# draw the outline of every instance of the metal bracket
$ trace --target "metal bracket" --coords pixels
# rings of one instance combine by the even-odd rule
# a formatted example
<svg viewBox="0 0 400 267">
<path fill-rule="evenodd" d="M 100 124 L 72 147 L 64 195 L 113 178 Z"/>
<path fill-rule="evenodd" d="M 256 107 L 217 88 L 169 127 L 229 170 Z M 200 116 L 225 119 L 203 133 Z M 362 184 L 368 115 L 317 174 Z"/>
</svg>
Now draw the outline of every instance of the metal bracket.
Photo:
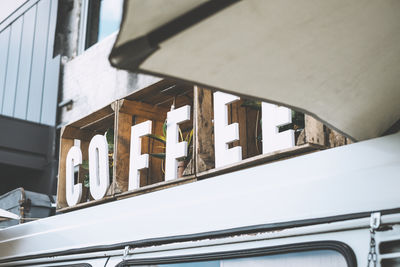
<svg viewBox="0 0 400 267">
<path fill-rule="evenodd" d="M 376 230 L 380 227 L 381 221 L 381 213 L 379 212 L 375 212 L 371 214 L 370 221 L 370 225 L 371 229 Z"/>
<path fill-rule="evenodd" d="M 130 247 L 129 246 L 125 246 L 123 256 L 123 260 L 127 259 L 126 258 L 129 254 Z"/>
</svg>

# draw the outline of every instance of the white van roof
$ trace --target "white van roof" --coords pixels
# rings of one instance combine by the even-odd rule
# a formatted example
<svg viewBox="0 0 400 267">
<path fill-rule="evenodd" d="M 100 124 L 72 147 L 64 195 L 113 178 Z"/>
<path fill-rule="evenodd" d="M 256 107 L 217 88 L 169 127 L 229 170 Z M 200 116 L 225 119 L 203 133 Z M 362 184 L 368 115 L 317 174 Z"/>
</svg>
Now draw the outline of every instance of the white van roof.
<svg viewBox="0 0 400 267">
<path fill-rule="evenodd" d="M 110 248 L 120 248 L 127 244 L 141 244 L 159 241 L 173 241 L 193 238 L 253 231 L 270 230 L 285 227 L 291 227 L 354 218 L 367 217 L 371 211 L 397 212 L 400 205 L 400 195 L 398 191 L 400 187 L 400 133 L 397 134 L 280 161 L 222 175 L 212 178 L 130 198 L 71 212 L 0 230 L 0 263 L 12 258 L 57 255 L 60 251 L 72 253 L 76 250 L 88 249 L 92 251 Z"/>
</svg>

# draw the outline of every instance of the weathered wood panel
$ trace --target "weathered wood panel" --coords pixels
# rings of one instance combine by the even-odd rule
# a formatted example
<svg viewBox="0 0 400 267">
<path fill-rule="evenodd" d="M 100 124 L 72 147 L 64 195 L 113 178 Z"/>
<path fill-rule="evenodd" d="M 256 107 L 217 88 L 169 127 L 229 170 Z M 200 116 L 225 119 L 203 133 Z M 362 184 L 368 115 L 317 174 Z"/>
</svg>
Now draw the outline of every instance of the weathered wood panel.
<svg viewBox="0 0 400 267">
<path fill-rule="evenodd" d="M 61 133 L 60 151 L 59 160 L 59 169 L 57 201 L 57 209 L 65 209 L 70 210 L 66 201 L 66 193 L 65 189 L 66 175 L 65 171 L 66 163 L 66 158 L 69 150 L 74 144 L 74 140 L 76 139 L 80 140 L 80 145 L 83 161 L 88 162 L 88 149 L 91 139 L 97 134 L 104 135 L 107 130 L 114 127 L 114 118 L 115 114 L 112 106 L 114 107 L 119 105 L 109 105 L 90 115 L 62 128 Z M 81 204 L 77 204 L 80 205 L 89 201 L 92 202 L 93 200 L 87 188 L 83 186 Z M 85 176 L 88 174 L 88 170 L 80 166 L 79 171 L 78 183 L 83 183 Z M 112 190 L 108 190 L 107 195 L 110 195 Z M 108 196 L 104 197 L 108 199 Z"/>
<path fill-rule="evenodd" d="M 129 170 L 130 143 L 130 139 L 132 122 L 132 115 L 125 113 L 119 112 L 119 110 L 116 110 L 116 116 L 114 130 L 115 135 L 114 148 L 114 168 L 113 172 L 115 185 L 113 193 L 119 193 L 128 190 Z"/>
<path fill-rule="evenodd" d="M 305 115 L 305 142 L 308 143 L 319 144 L 317 145 L 325 146 L 326 144 L 326 139 L 325 134 L 324 127 L 323 123 L 317 120 L 311 116 L 309 115 Z"/>
<path fill-rule="evenodd" d="M 128 189 L 129 149 L 130 139 L 130 128 L 133 124 L 137 124 L 148 120 L 152 120 L 152 133 L 158 135 L 162 136 L 163 134 L 162 130 L 168 109 L 160 106 L 156 106 L 140 102 L 127 100 L 127 99 L 119 100 L 119 111 L 117 116 L 121 116 L 121 114 L 125 114 L 127 115 L 122 115 L 130 118 L 119 122 L 118 129 L 123 128 L 125 132 L 124 135 L 128 132 L 129 136 L 126 136 L 128 144 L 128 149 L 127 151 L 118 144 L 118 152 L 116 156 L 117 162 L 116 168 L 119 169 L 118 165 L 119 164 L 126 167 L 125 173 L 118 176 L 118 171 L 116 171 L 116 187 L 119 193 L 120 190 L 125 191 Z M 140 185 L 143 186 L 163 181 L 163 161 L 164 160 L 149 156 L 149 168 L 145 169 L 141 171 Z M 164 152 L 163 144 L 147 137 L 142 137 L 142 154 L 160 153 Z M 120 148 L 126 153 L 127 157 L 120 153 Z M 125 147 L 125 143 L 120 145 Z"/>
<path fill-rule="evenodd" d="M 261 111 L 260 111 L 247 107 L 246 110 L 246 118 L 252 118 L 251 120 L 247 121 L 246 128 L 246 132 L 247 140 L 246 144 L 247 148 L 247 153 L 246 157 L 252 157 L 261 154 L 262 150 L 262 144 L 263 143 L 259 142 L 258 138 L 261 133 L 261 127 L 260 123 L 261 115 Z"/>
<path fill-rule="evenodd" d="M 194 90 L 194 116 L 195 130 L 194 134 L 195 150 L 195 156 L 196 166 L 195 170 L 197 174 L 215 167 L 214 159 L 215 155 L 214 150 L 213 124 L 212 95 L 212 91 L 206 89 L 200 88 L 196 86 Z"/>
<path fill-rule="evenodd" d="M 149 165 L 148 176 L 146 185 L 149 185 L 165 181 L 164 180 L 164 174 L 165 166 L 164 168 L 165 161 L 159 158 L 154 157 L 150 157 L 149 161 Z M 149 153 L 161 153 L 165 152 L 165 148 L 162 143 L 153 139 L 147 138 L 143 139 L 148 139 L 149 143 Z M 165 115 L 160 116 L 158 120 L 153 120 L 153 133 L 162 137 L 163 133 L 163 125 L 166 118 L 166 112 Z"/>
<path fill-rule="evenodd" d="M 74 140 L 73 139 L 63 138 L 61 137 L 60 143 L 59 162 L 58 180 L 57 193 L 57 209 L 63 208 L 68 206 L 66 199 L 66 162 L 65 160 L 70 149 L 74 144 Z"/>
</svg>

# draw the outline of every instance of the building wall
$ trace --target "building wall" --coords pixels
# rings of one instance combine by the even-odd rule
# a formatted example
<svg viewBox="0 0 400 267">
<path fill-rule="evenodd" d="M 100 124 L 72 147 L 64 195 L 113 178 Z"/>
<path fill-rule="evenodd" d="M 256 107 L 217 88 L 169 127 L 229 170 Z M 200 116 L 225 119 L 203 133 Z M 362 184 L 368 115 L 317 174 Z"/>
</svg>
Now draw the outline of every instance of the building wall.
<svg viewBox="0 0 400 267">
<path fill-rule="evenodd" d="M 132 73 L 127 71 L 119 70 L 111 66 L 108 60 L 108 56 L 116 37 L 116 33 L 89 48 L 80 55 L 65 63 L 63 68 L 62 85 L 62 94 L 61 101 L 65 101 L 72 100 L 72 105 L 67 106 L 62 108 L 60 112 L 60 124 L 66 124 L 72 122 L 93 112 L 101 108 L 117 99 L 121 98 L 137 90 L 147 86 L 160 80 L 160 79 L 152 76 Z"/>
<path fill-rule="evenodd" d="M 53 48 L 57 11 L 57 1 L 45 0 L 39 1 L 29 1 L 19 8 L 0 24 L 0 114 L 6 116 L 52 126 L 56 125 L 57 96 L 58 90 L 59 57 L 53 58 Z"/>
<path fill-rule="evenodd" d="M 53 0 L 6 0 L 1 2 L 0 11 L 0 138 L 0 179 L 1 183 L 0 194 L 18 187 L 23 187 L 28 190 L 50 194 L 55 193 L 57 162 L 55 158 L 55 132 L 59 82 L 60 56 L 55 56 L 53 50 L 59 1 Z"/>
</svg>

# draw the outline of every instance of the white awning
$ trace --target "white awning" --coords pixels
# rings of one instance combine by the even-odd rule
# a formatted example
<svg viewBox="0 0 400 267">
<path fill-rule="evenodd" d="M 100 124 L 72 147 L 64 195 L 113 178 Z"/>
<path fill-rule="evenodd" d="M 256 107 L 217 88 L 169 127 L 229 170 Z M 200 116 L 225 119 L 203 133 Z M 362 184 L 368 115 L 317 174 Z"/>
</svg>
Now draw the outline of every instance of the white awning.
<svg viewBox="0 0 400 267">
<path fill-rule="evenodd" d="M 342 0 L 315 1 L 309 0 L 288 1 L 256 0 L 230 1 L 132 0 L 125 1 L 123 19 L 119 35 L 110 56 L 110 61 L 115 67 L 173 78 L 240 95 L 254 97 L 294 108 L 315 116 L 334 128 L 357 140 L 372 138 L 380 135 L 393 125 L 400 117 L 400 1 L 392 0 L 373 1 L 359 0 L 350 1 Z"/>
<path fill-rule="evenodd" d="M 13 219 L 18 220 L 21 218 L 17 215 L 13 213 L 7 211 L 3 209 L 0 209 L 0 221 L 5 220 Z"/>
</svg>

